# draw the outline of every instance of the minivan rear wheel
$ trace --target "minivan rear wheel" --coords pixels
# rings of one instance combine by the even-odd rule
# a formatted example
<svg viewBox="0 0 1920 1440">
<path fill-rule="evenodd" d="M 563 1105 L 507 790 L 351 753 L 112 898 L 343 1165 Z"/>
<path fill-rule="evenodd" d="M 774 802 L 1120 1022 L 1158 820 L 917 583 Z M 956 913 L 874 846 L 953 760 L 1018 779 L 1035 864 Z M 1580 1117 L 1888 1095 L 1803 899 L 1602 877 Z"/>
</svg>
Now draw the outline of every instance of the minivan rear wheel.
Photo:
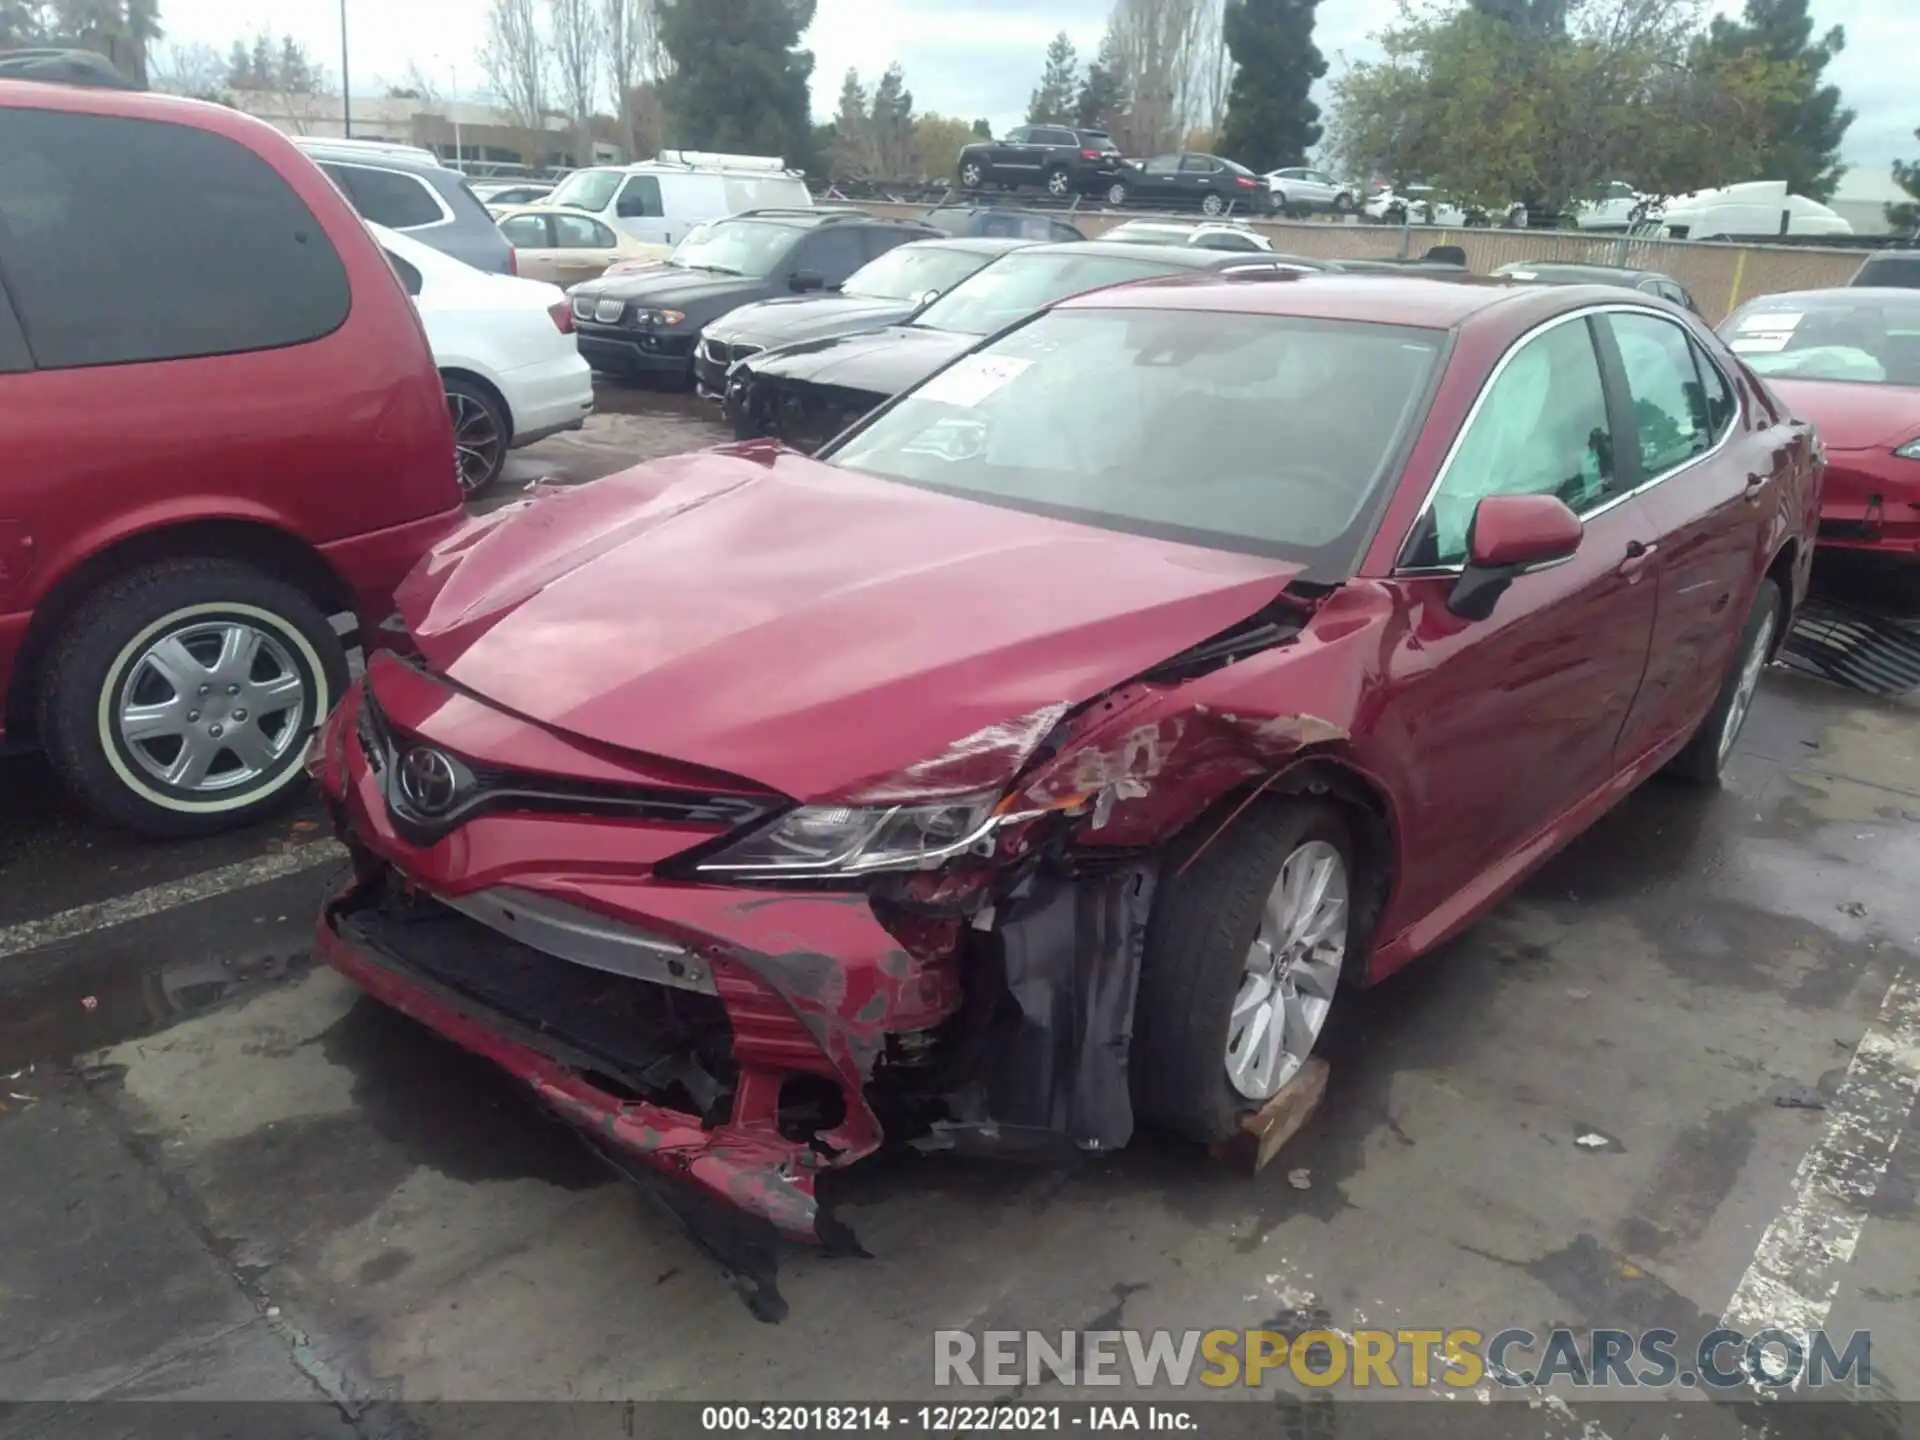
<svg viewBox="0 0 1920 1440">
<path fill-rule="evenodd" d="M 345 650 L 326 617 L 306 593 L 238 561 L 182 558 L 150 565 L 120 576 L 86 600 L 55 639 L 40 689 L 40 729 L 46 749 L 60 776 L 93 810 L 129 828 L 158 836 L 191 836 L 239 827 L 271 813 L 298 793 L 305 743 L 348 683 Z"/>
</svg>

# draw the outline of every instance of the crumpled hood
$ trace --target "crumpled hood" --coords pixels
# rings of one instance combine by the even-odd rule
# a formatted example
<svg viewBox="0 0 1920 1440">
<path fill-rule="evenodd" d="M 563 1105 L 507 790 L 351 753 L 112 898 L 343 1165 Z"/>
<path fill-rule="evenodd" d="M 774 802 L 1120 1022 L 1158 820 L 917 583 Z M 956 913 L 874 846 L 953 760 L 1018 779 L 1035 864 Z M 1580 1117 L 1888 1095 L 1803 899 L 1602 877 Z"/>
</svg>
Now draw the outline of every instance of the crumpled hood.
<svg viewBox="0 0 1920 1440">
<path fill-rule="evenodd" d="M 980 337 L 901 325 L 876 331 L 793 345 L 748 360 L 752 374 L 776 381 L 827 385 L 888 397 L 911 387 L 977 343 Z"/>
<path fill-rule="evenodd" d="M 575 489 L 550 491 L 471 525 L 433 553 L 401 590 L 400 609 L 427 665 L 483 698 L 535 721 L 606 744 L 733 773 L 805 800 L 853 796 L 994 726 L 1087 699 L 1259 610 L 1299 571 L 1292 564 L 1082 526 L 853 474 L 759 442 L 666 459 Z"/>
<path fill-rule="evenodd" d="M 1811 421 L 1828 450 L 1892 450 L 1920 436 L 1920 388 L 1762 376 L 1764 382 L 1799 420 Z"/>
<path fill-rule="evenodd" d="M 843 336 L 893 325 L 905 319 L 917 308 L 917 301 L 831 296 L 782 296 L 741 306 L 707 328 L 706 335 L 729 344 L 756 344 L 768 350 L 806 341 Z"/>
</svg>

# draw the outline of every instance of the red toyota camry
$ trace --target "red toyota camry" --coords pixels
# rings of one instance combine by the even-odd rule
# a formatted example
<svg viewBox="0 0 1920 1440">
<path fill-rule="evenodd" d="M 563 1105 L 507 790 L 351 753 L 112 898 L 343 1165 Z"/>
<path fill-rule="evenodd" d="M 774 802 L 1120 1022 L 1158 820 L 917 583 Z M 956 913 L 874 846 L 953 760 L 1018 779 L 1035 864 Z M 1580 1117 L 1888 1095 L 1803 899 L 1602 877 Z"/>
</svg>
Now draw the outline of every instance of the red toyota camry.
<svg viewBox="0 0 1920 1440">
<path fill-rule="evenodd" d="M 495 514 L 438 551 L 401 595 L 411 654 L 379 656 L 333 717 L 310 759 L 357 865 L 318 927 L 324 954 L 375 995 L 511 1070 L 663 1193 L 738 1275 L 753 1276 L 775 1236 L 853 1243 L 816 1197 L 816 1179 L 891 1142 L 996 1153 L 1101 1152 L 1126 1144 L 1138 1118 L 1204 1142 L 1224 1138 L 1298 1073 L 1347 986 L 1376 981 L 1457 931 L 1655 770 L 1715 780 L 1806 580 L 1819 499 L 1815 449 L 1707 327 L 1672 307 L 1613 289 L 1475 285 L 1377 275 L 1153 282 L 1075 298 L 989 340 L 807 458 L 759 441 L 661 461 Z"/>
<path fill-rule="evenodd" d="M 1745 305 L 1721 326 L 1731 348 L 1765 381 L 1797 418 L 1813 423 L 1826 453 L 1827 466 L 1818 542 L 1824 547 L 1877 553 L 1920 562 L 1920 290 L 1868 287 L 1770 295 Z"/>
</svg>

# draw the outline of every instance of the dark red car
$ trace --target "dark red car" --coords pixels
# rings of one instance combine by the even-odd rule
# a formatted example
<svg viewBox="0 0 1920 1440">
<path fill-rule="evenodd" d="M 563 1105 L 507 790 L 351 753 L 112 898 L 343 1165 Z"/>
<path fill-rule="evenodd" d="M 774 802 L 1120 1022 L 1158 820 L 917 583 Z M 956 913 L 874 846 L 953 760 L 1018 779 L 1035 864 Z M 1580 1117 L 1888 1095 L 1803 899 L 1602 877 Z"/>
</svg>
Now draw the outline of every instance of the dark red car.
<svg viewBox="0 0 1920 1440">
<path fill-rule="evenodd" d="M 1822 547 L 1879 553 L 1910 562 L 1920 560 L 1920 290 L 1866 287 L 1771 295 L 1747 304 L 1721 326 L 1728 343 L 1797 418 L 1813 423 L 1828 460 L 1818 541 Z"/>
<path fill-rule="evenodd" d="M 313 762 L 358 867 L 318 926 L 322 952 L 374 994 L 508 1068 L 669 1193 L 714 1245 L 744 1274 L 774 1235 L 850 1243 L 815 1195 L 815 1180 L 890 1141 L 996 1153 L 1103 1152 L 1127 1144 L 1136 1119 L 1217 1141 L 1297 1073 L 1343 987 L 1376 981 L 1456 932 L 1656 769 L 1713 781 L 1807 578 L 1819 484 L 1810 431 L 1780 415 L 1710 330 L 1671 306 L 1596 287 L 1502 287 L 1367 275 L 1149 281 L 1069 300 L 966 354 L 809 459 L 760 441 L 666 460 L 500 512 L 439 550 L 401 593 L 415 654 L 379 657 L 330 722 Z"/>
<path fill-rule="evenodd" d="M 370 627 L 391 616 L 393 587 L 462 516 L 445 401 L 419 318 L 380 249 L 336 187 L 280 133 L 227 107 L 108 89 L 0 80 L 0 700 L 0 748 L 43 747 L 68 783 L 104 815 L 157 834 L 197 833 L 254 819 L 298 791 L 304 746 L 347 684 L 346 652 L 331 617 L 352 610 Z"/>
</svg>

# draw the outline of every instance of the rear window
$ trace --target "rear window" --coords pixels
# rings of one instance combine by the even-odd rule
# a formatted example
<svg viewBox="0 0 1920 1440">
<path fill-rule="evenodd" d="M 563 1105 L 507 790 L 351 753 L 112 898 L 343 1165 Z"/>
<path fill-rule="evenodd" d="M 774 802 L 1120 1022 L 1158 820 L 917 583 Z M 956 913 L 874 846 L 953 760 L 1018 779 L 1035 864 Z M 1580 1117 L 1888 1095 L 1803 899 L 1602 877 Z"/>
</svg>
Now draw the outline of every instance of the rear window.
<svg viewBox="0 0 1920 1440">
<path fill-rule="evenodd" d="M 284 347 L 321 338 L 344 323 L 350 304 L 345 267 L 313 214 L 267 162 L 233 140 L 184 125 L 28 109 L 9 109 L 0 154 L 0 263 L 37 365 L 46 369 L 188 358 Z"/>
<path fill-rule="evenodd" d="M 321 166 L 341 187 L 364 218 L 393 230 L 416 229 L 440 223 L 447 219 L 441 203 L 425 181 L 408 173 L 365 166 L 325 162 Z"/>
<path fill-rule="evenodd" d="M 1920 255 L 1899 255 L 1895 256 L 1874 256 L 1869 258 L 1850 282 L 1852 286 L 1892 287 L 1897 288 L 1920 288 Z"/>
<path fill-rule="evenodd" d="M 1782 378 L 1920 387 L 1920 295 L 1887 297 L 1843 290 L 1812 294 L 1774 296 L 1745 306 L 1723 324 L 1720 331 L 1730 347 L 1757 374 Z"/>
<path fill-rule="evenodd" d="M 913 322 L 918 326 L 972 335 L 988 335 L 1059 299 L 1114 284 L 1178 273 L 1178 267 L 1146 260 L 1106 256 L 1081 256 L 1066 252 L 1036 254 L 1016 251 L 976 273 L 927 309 Z"/>
<path fill-rule="evenodd" d="M 1217 548 L 1283 555 L 1323 577 L 1347 574 L 1426 403 L 1446 339 L 1440 332 L 1399 326 L 1267 316 L 1118 308 L 1051 312 L 951 364 L 858 430 L 826 457 L 842 468 L 1018 509 Z M 1196 437 L 1204 437 L 1204 463 L 1196 464 Z"/>
</svg>

